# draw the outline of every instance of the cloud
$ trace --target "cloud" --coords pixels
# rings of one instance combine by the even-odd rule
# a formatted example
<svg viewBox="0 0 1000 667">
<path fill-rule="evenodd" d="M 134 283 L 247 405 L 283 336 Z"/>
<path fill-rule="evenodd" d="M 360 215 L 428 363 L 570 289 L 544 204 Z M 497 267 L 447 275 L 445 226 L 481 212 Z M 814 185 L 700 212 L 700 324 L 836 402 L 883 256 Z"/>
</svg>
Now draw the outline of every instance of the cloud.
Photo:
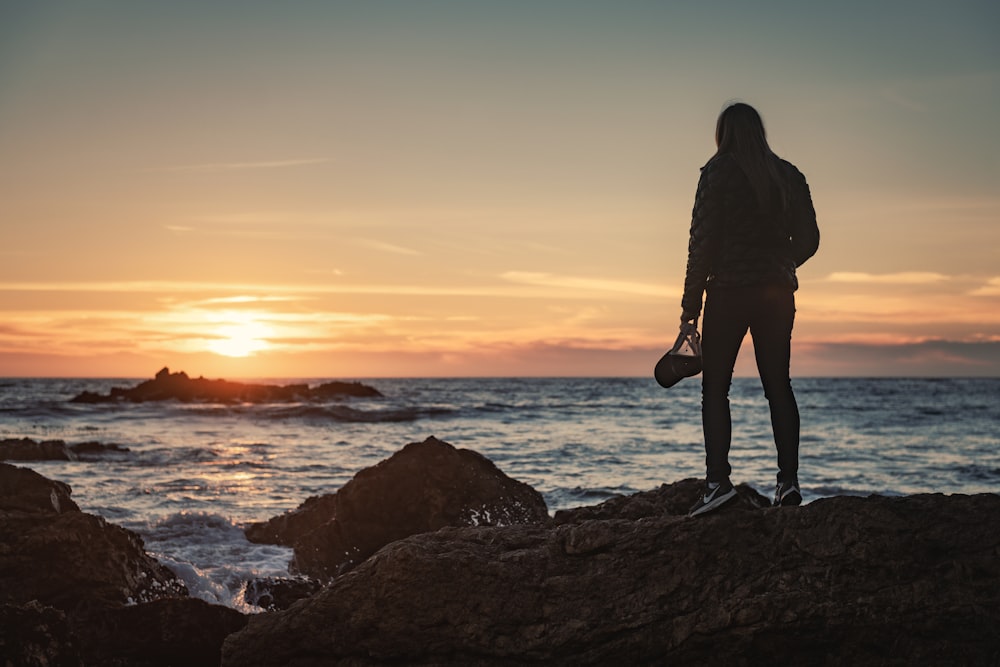
<svg viewBox="0 0 1000 667">
<path fill-rule="evenodd" d="M 329 158 L 301 158 L 295 159 L 262 161 L 209 163 L 171 166 L 160 169 L 161 171 L 178 172 L 216 172 L 284 168 L 320 164 L 330 162 Z"/>
<path fill-rule="evenodd" d="M 1000 277 L 993 277 L 986 284 L 969 292 L 970 296 L 985 297 L 991 297 L 1000 296 Z"/>
<path fill-rule="evenodd" d="M 940 283 L 950 280 L 949 276 L 933 272 L 902 272 L 883 274 L 875 274 L 860 272 L 833 272 L 826 277 L 827 282 L 843 283 L 886 284 L 903 285 L 915 285 Z"/>
<path fill-rule="evenodd" d="M 371 239 L 355 239 L 355 243 L 379 251 L 395 254 L 411 256 L 417 256 L 423 253 L 413 249 L 383 242 Z"/>
</svg>

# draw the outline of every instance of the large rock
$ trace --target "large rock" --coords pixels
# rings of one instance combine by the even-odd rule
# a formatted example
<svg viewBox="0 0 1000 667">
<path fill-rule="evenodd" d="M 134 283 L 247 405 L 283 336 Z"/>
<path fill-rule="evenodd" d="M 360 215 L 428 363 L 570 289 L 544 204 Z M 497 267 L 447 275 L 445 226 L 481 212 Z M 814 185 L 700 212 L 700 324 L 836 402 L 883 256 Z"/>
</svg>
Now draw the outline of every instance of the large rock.
<svg viewBox="0 0 1000 667">
<path fill-rule="evenodd" d="M 235 610 L 188 597 L 183 583 L 171 572 L 146 553 L 140 536 L 79 510 L 70 498 L 70 486 L 48 479 L 31 470 L 0 463 L 0 665 L 86 665 L 90 667 L 193 665 L 218 665 L 223 637 L 245 626 L 245 616 Z"/>
<path fill-rule="evenodd" d="M 1000 495 L 971 496 L 835 497 L 796 508 L 753 509 L 746 506 L 700 517 L 652 516 L 637 520 L 610 518 L 553 526 L 450 528 L 397 541 L 311 597 L 286 610 L 252 617 L 247 628 L 225 640 L 223 665 L 483 665 L 544 664 L 561 665 L 656 664 L 760 664 L 837 665 L 998 664 L 1000 646 Z"/>
<path fill-rule="evenodd" d="M 59 514 L 0 509 L 0 601 L 18 605 L 34 600 L 70 613 L 97 607 L 113 607 L 135 602 L 186 595 L 185 586 L 170 571 L 146 553 L 140 537 L 124 528 L 108 523 L 102 518 L 77 511 L 66 512 Z"/>
<path fill-rule="evenodd" d="M 143 542 L 139 536 L 100 517 L 80 512 L 70 497 L 71 490 L 68 484 L 48 479 L 31 470 L 0 463 L 0 603 L 22 605 L 33 600 L 72 613 L 82 609 L 122 605 L 128 603 L 187 594 L 184 585 L 167 569 L 145 552 Z"/>
<path fill-rule="evenodd" d="M 192 379 L 184 372 L 171 373 L 168 368 L 162 368 L 154 378 L 131 388 L 113 388 L 104 396 L 87 390 L 70 400 L 77 403 L 138 402 L 175 400 L 186 402 L 234 403 L 239 402 L 260 403 L 321 400 L 346 397 L 379 397 L 383 395 L 372 387 L 356 382 L 330 382 L 312 388 L 305 384 L 288 385 L 284 386 L 233 382 L 220 379 L 211 380 L 203 378 Z"/>
<path fill-rule="evenodd" d="M 422 442 L 410 444 L 377 465 L 363 470 L 334 494 L 308 500 L 297 509 L 262 524 L 251 525 L 245 532 L 251 541 L 286 545 L 294 548 L 293 572 L 325 580 L 349 570 L 387 544 L 414 534 L 434 531 L 446 526 L 505 525 L 546 522 L 550 519 L 543 497 L 528 485 L 510 478 L 482 455 L 430 437 Z"/>
</svg>

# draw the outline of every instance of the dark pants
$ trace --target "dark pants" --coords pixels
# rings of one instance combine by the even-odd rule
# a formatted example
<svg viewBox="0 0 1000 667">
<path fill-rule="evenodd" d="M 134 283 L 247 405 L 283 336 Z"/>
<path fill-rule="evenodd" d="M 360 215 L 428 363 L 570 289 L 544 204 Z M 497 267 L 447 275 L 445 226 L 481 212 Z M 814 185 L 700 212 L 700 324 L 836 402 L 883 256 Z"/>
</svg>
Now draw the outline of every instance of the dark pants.
<svg viewBox="0 0 1000 667">
<path fill-rule="evenodd" d="M 703 362 L 702 396 L 702 411 L 706 453 L 707 481 L 720 482 L 728 479 L 731 469 L 728 458 L 731 443 L 732 427 L 728 394 L 739 349 L 747 331 L 751 332 L 758 371 L 768 403 L 777 455 L 779 482 L 797 482 L 800 420 L 789 373 L 791 335 L 795 312 L 794 293 L 786 287 L 755 287 L 708 290 L 702 327 Z"/>
</svg>

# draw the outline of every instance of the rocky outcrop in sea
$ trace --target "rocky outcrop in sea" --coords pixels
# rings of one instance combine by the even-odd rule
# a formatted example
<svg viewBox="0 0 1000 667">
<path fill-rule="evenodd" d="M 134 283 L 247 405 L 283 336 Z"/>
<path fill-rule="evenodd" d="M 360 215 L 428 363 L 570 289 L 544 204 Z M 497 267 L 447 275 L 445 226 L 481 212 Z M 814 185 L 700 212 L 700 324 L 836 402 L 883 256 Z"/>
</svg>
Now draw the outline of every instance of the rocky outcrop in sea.
<svg viewBox="0 0 1000 667">
<path fill-rule="evenodd" d="M 70 400 L 75 403 L 91 403 L 140 402 L 174 400 L 186 402 L 237 403 L 262 403 L 329 400 L 351 397 L 382 397 L 381 393 L 373 387 L 357 382 L 327 382 L 311 388 L 308 384 L 278 385 L 242 383 L 219 379 L 191 378 L 183 371 L 171 373 L 168 368 L 162 368 L 153 379 L 143 382 L 132 388 L 113 388 L 106 395 L 85 391 Z"/>
</svg>

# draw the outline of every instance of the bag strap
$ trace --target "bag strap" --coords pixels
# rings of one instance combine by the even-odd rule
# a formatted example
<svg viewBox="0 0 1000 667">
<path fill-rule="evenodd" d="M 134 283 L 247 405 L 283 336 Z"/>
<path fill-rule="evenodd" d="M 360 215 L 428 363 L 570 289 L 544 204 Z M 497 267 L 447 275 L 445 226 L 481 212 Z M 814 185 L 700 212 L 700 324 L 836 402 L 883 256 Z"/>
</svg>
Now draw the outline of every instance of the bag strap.
<svg viewBox="0 0 1000 667">
<path fill-rule="evenodd" d="M 669 354 L 685 356 L 702 356 L 701 339 L 695 323 L 682 323 L 681 330 Z"/>
</svg>

